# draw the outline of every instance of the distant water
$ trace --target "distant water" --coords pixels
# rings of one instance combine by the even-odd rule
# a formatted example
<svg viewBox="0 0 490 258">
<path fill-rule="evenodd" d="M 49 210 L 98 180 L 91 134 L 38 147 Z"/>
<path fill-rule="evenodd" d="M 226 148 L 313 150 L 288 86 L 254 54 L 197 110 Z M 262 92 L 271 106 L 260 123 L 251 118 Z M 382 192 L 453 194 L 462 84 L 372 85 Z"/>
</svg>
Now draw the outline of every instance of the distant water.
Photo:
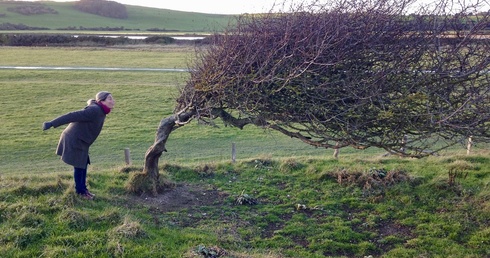
<svg viewBox="0 0 490 258">
<path fill-rule="evenodd" d="M 149 37 L 150 36 L 136 36 L 132 35 L 126 36 L 105 35 L 97 35 L 100 37 L 118 38 L 122 37 L 130 39 L 145 39 Z M 203 39 L 206 37 L 198 36 L 173 36 L 170 38 L 172 38 L 176 40 L 198 40 Z M 74 37 L 78 37 L 81 35 L 74 35 Z"/>
</svg>

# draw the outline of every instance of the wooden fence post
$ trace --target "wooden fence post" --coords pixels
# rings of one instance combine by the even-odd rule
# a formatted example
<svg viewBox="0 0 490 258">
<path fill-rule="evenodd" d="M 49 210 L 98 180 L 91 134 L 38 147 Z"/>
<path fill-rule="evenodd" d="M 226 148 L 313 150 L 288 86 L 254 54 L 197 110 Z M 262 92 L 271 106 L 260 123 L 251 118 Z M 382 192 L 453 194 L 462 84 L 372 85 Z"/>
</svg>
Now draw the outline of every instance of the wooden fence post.
<svg viewBox="0 0 490 258">
<path fill-rule="evenodd" d="M 338 159 L 338 156 L 340 151 L 338 147 L 339 147 L 340 144 L 337 140 L 335 147 L 333 157 L 336 159 Z"/>
<path fill-rule="evenodd" d="M 131 163 L 130 149 L 129 148 L 125 148 L 124 151 L 126 165 L 131 165 L 132 161 Z"/>
<path fill-rule="evenodd" d="M 471 152 L 472 144 L 473 146 L 472 136 L 469 136 L 467 143 L 467 154 L 468 156 Z"/>
<path fill-rule="evenodd" d="M 235 163 L 236 161 L 236 145 L 233 141 L 232 146 L 232 163 Z"/>
</svg>

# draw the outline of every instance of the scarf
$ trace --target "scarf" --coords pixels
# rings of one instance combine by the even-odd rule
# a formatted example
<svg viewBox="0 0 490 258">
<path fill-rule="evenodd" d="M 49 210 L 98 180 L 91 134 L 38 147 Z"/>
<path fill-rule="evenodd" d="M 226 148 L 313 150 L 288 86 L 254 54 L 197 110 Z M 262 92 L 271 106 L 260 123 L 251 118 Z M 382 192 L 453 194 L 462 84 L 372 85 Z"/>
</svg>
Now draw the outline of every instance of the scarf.
<svg viewBox="0 0 490 258">
<path fill-rule="evenodd" d="M 103 109 L 103 110 L 106 115 L 110 113 L 111 111 L 112 110 L 101 102 L 100 101 L 96 103 Z"/>
</svg>

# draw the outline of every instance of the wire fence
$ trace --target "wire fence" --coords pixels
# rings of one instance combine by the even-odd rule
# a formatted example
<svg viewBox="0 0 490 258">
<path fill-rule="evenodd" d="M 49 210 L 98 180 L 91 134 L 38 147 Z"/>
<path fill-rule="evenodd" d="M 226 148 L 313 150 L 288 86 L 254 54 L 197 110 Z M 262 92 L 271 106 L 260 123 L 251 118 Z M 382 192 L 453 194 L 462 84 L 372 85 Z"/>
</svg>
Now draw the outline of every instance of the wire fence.
<svg viewBox="0 0 490 258">
<path fill-rule="evenodd" d="M 219 144 L 210 145 L 209 142 L 196 140 L 193 144 L 180 144 L 174 141 L 169 141 L 166 146 L 169 152 L 164 152 L 160 159 L 160 163 L 170 163 L 186 165 L 193 165 L 203 163 L 232 162 L 234 145 L 234 155 L 237 161 L 258 158 L 279 159 L 284 158 L 305 157 L 333 159 L 334 150 L 313 147 L 295 140 L 289 142 L 279 141 L 271 141 L 267 142 L 261 141 L 239 140 L 224 140 Z M 55 153 L 55 148 L 30 148 L 32 149 L 12 150 L 5 156 L 5 150 L 0 151 L 2 158 L 0 162 L 0 175 L 35 173 L 72 173 L 73 168 L 63 163 Z M 118 170 L 126 166 L 126 156 L 128 148 L 132 166 L 143 167 L 145 154 L 152 142 L 127 144 L 124 148 L 118 147 L 108 147 L 96 144 L 90 149 L 90 158 L 92 163 L 89 167 L 89 171 L 105 170 L 109 169 Z M 343 156 L 369 157 L 381 157 L 387 152 L 381 149 L 372 148 L 365 150 L 357 150 L 350 148 L 344 148 L 340 150 L 339 159 Z M 490 143 L 473 143 L 471 147 L 471 154 L 479 154 L 490 155 Z M 439 154 L 443 156 L 449 154 L 467 155 L 467 146 L 459 145 Z"/>
</svg>

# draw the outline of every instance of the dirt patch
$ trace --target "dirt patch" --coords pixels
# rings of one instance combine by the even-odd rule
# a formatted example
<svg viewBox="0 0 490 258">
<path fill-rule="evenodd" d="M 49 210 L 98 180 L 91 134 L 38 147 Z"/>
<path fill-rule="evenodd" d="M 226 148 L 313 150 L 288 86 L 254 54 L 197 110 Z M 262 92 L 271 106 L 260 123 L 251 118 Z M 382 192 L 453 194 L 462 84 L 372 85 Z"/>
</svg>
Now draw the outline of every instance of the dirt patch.
<svg viewBox="0 0 490 258">
<path fill-rule="evenodd" d="M 379 227 L 379 234 L 382 238 L 383 237 L 395 235 L 406 238 L 408 238 L 408 239 L 413 237 L 412 229 L 409 227 L 398 224 L 392 222 L 388 222 Z"/>
<path fill-rule="evenodd" d="M 224 200 L 228 195 L 213 188 L 209 189 L 202 185 L 188 184 L 178 184 L 172 188 L 157 196 L 143 195 L 130 197 L 131 200 L 140 204 L 147 205 L 157 209 L 161 212 L 166 212 L 177 211 L 185 209 L 190 209 L 195 207 L 208 206 L 218 206 L 223 204 Z"/>
</svg>

